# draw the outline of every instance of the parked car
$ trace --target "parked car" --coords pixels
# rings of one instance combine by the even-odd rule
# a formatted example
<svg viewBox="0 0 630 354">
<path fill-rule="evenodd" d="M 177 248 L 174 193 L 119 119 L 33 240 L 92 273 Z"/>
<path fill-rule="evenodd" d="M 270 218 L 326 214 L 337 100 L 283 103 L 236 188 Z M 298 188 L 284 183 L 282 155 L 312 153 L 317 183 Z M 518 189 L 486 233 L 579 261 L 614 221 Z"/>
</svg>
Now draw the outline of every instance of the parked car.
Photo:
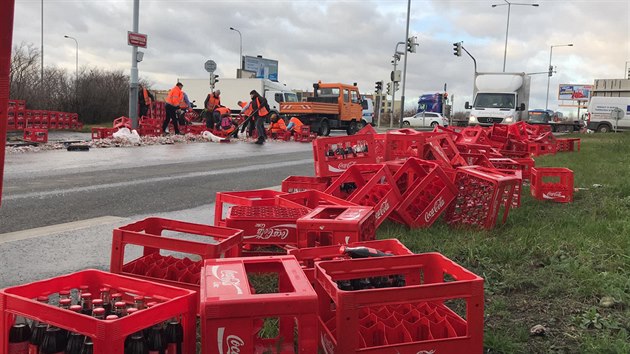
<svg viewBox="0 0 630 354">
<path fill-rule="evenodd" d="M 426 128 L 430 127 L 433 128 L 438 125 L 445 127 L 448 126 L 448 119 L 443 116 L 442 114 L 433 112 L 420 112 L 411 117 L 403 117 L 403 127 L 415 127 Z"/>
</svg>

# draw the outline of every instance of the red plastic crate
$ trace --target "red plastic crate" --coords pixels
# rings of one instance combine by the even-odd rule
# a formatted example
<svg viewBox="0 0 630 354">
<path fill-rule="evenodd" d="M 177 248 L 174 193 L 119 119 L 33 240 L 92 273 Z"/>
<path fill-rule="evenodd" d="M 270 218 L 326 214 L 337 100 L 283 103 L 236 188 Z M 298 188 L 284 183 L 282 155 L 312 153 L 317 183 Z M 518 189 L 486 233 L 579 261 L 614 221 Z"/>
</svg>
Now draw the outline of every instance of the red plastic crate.
<svg viewBox="0 0 630 354">
<path fill-rule="evenodd" d="M 109 128 L 93 127 L 92 130 L 92 140 L 103 139 L 113 138 L 113 133 L 117 131 L 119 129 L 115 128 Z M 62 128 L 58 126 L 58 130 Z"/>
<path fill-rule="evenodd" d="M 556 144 L 557 152 L 576 151 L 580 151 L 581 140 L 578 138 L 557 138 L 559 139 L 556 139 L 557 146 Z"/>
<path fill-rule="evenodd" d="M 385 135 L 385 148 L 384 161 L 401 160 L 411 157 L 423 157 L 425 150 L 425 142 L 428 135 L 413 129 L 397 129 L 399 130 L 388 131 Z"/>
<path fill-rule="evenodd" d="M 505 190 L 504 200 L 509 200 L 511 203 L 511 208 L 516 208 L 520 207 L 521 203 L 521 199 L 523 187 L 523 174 L 522 170 L 516 169 L 497 169 L 498 172 L 508 175 L 514 176 L 520 179 L 520 183 L 517 183 L 515 187 L 511 196 L 507 194 L 510 190 Z"/>
<path fill-rule="evenodd" d="M 306 125 L 302 125 L 298 131 L 297 129 L 294 133 L 294 140 L 297 142 L 310 142 L 318 136 L 315 132 L 311 132 L 310 126 Z"/>
<path fill-rule="evenodd" d="M 494 167 L 487 156 L 483 154 L 479 153 L 460 153 L 460 154 L 465 161 L 467 165 L 471 166 L 474 165 L 492 168 Z"/>
<path fill-rule="evenodd" d="M 131 119 L 127 117 L 122 116 L 115 119 L 114 118 L 113 124 L 113 128 L 119 129 L 125 127 L 131 130 L 132 128 L 132 121 Z M 69 120 L 69 115 L 65 113 L 65 119 Z"/>
<path fill-rule="evenodd" d="M 540 200 L 549 200 L 562 203 L 568 203 L 573 201 L 573 192 L 574 184 L 573 171 L 565 168 L 535 167 L 531 169 L 531 177 L 530 192 L 533 197 Z"/>
<path fill-rule="evenodd" d="M 0 307 L 3 317 L 0 326 L 0 352 L 8 353 L 8 334 L 14 315 L 19 315 L 91 337 L 94 343 L 94 354 L 123 354 L 125 338 L 136 332 L 181 315 L 184 329 L 184 340 L 182 344 L 184 353 L 194 353 L 196 349 L 196 314 L 195 291 L 188 290 L 95 270 L 85 270 L 79 272 L 0 290 Z M 133 302 L 133 295 L 149 296 L 160 303 L 150 308 L 139 311 L 132 315 L 113 320 L 101 320 L 54 306 L 37 302 L 36 298 L 43 295 L 47 296 L 63 290 L 79 289 L 80 286 L 87 286 L 95 295 L 101 287 L 109 287 L 123 293 L 128 302 Z"/>
<path fill-rule="evenodd" d="M 341 174 L 351 166 L 357 164 L 368 164 L 376 162 L 376 155 L 374 147 L 374 134 L 366 134 L 360 135 L 356 134 L 351 136 L 319 138 L 313 141 L 313 146 L 315 173 L 317 177 L 336 176 Z"/>
<path fill-rule="evenodd" d="M 202 269 L 201 307 L 201 323 L 202 353 L 253 353 L 260 354 L 269 352 L 280 353 L 296 353 L 313 354 L 317 353 L 317 296 L 293 255 L 269 257 L 239 258 L 206 260 Z M 256 273 L 270 275 L 277 279 L 277 286 L 272 293 L 258 293 L 252 286 L 249 276 L 255 276 Z M 263 319 L 277 319 L 278 335 L 274 338 L 261 338 L 258 334 L 263 324 Z"/>
<path fill-rule="evenodd" d="M 334 181 L 325 192 L 339 198 L 344 199 L 362 206 L 369 206 L 374 208 L 376 223 L 376 229 L 395 209 L 401 200 L 401 197 L 390 170 L 390 168 L 384 165 L 372 164 L 359 164 L 351 167 Z"/>
<path fill-rule="evenodd" d="M 113 230 L 110 271 L 116 273 L 198 291 L 200 282 L 200 272 L 203 259 L 213 258 L 236 257 L 241 255 L 240 251 L 242 243 L 243 230 L 197 224 L 174 220 L 152 217 Z M 126 245 L 133 245 L 142 247 L 142 253 L 138 258 L 125 262 Z M 178 252 L 177 257 L 163 254 L 165 250 L 170 253 Z M 189 235 L 198 236 L 193 239 Z"/>
<path fill-rule="evenodd" d="M 325 353 L 395 353 L 406 354 L 429 353 L 456 353 L 479 354 L 483 352 L 483 279 L 438 253 L 320 262 L 315 264 L 316 290 L 319 302 L 320 348 Z M 404 276 L 405 286 L 345 291 L 338 288 L 336 281 L 389 276 Z M 449 307 L 451 301 L 465 303 L 465 316 L 461 316 Z M 445 281 L 445 274 L 449 274 L 452 281 Z"/>
<path fill-rule="evenodd" d="M 529 138 L 529 134 L 527 130 L 527 128 L 528 124 L 523 121 L 520 121 L 515 123 L 508 126 L 508 137 L 511 139 L 524 142 L 525 141 Z"/>
<path fill-rule="evenodd" d="M 323 246 L 306 248 L 292 249 L 288 250 L 288 254 L 294 256 L 300 264 L 311 284 L 315 285 L 315 263 L 328 260 L 349 259 L 349 257 L 340 252 L 340 245 L 334 245 L 332 246 Z M 406 246 L 396 239 L 386 239 L 384 240 L 374 240 L 368 241 L 352 242 L 346 245 L 348 247 L 366 247 L 378 250 L 393 255 L 405 255 L 414 254 Z"/>
<path fill-rule="evenodd" d="M 219 226 L 225 226 L 225 219 L 222 212 L 230 205 L 253 206 L 272 206 L 276 205 L 276 196 L 285 194 L 285 192 L 261 189 L 261 190 L 230 191 L 218 192 L 216 194 L 215 202 L 214 225 Z"/>
<path fill-rule="evenodd" d="M 225 224 L 228 227 L 243 230 L 243 245 L 272 245 L 282 247 L 288 245 L 292 245 L 296 246 L 298 244 L 297 229 L 296 223 L 299 218 L 307 214 L 309 210 L 305 208 L 291 208 L 275 206 L 240 206 L 236 205 L 229 208 Z"/>
<path fill-rule="evenodd" d="M 276 196 L 278 206 L 297 208 L 307 208 L 310 210 L 320 206 L 356 206 L 356 204 L 351 202 L 334 196 L 327 193 L 315 190 L 308 190 L 300 192 L 292 193 Z"/>
<path fill-rule="evenodd" d="M 358 134 L 370 134 L 374 135 L 374 149 L 376 156 L 376 163 L 381 163 L 385 161 L 385 148 L 386 134 L 377 132 L 372 125 L 368 124 L 356 133 Z"/>
<path fill-rule="evenodd" d="M 460 166 L 466 166 L 466 161 L 461 157 L 460 152 L 450 136 L 444 134 L 434 136 L 427 139 L 427 148 L 423 158 L 426 160 L 434 160 L 443 167 L 448 168 L 452 168 Z"/>
<path fill-rule="evenodd" d="M 555 154 L 556 152 L 556 145 L 548 142 L 540 142 L 530 141 L 528 144 L 528 152 L 533 156 L 540 156 L 548 154 Z"/>
<path fill-rule="evenodd" d="M 330 185 L 331 181 L 331 177 L 323 177 L 301 176 L 289 176 L 282 181 L 281 188 L 282 192 L 290 193 L 299 192 L 307 190 L 313 190 L 324 191 Z"/>
<path fill-rule="evenodd" d="M 163 132 L 162 131 L 161 127 L 143 126 L 139 126 L 138 130 L 138 134 L 141 136 L 150 136 L 154 137 L 161 136 Z"/>
<path fill-rule="evenodd" d="M 542 134 L 549 133 L 551 133 L 551 126 L 544 124 L 526 124 L 526 130 L 529 135 L 529 136 L 534 138 Z"/>
<path fill-rule="evenodd" d="M 466 128 L 461 128 L 450 126 L 452 127 L 445 127 L 438 125 L 436 126 L 435 126 L 433 131 L 434 133 L 445 134 L 449 135 L 454 142 L 458 143 L 462 138 L 462 134 L 461 132 Z"/>
<path fill-rule="evenodd" d="M 433 162 L 410 158 L 395 174 L 393 178 L 401 195 L 401 201 L 390 216 L 393 220 L 414 228 L 431 226 L 446 209 L 457 194 L 457 190 L 449 178 L 437 164 Z"/>
<path fill-rule="evenodd" d="M 309 213 L 303 216 L 297 220 L 298 238 L 298 248 L 348 244 L 352 242 L 367 241 L 375 239 L 375 221 L 374 212 L 371 207 L 355 206 L 321 206 L 314 209 Z"/>
<path fill-rule="evenodd" d="M 455 185 L 458 190 L 457 196 L 447 210 L 445 219 L 448 224 L 456 226 L 469 226 L 486 229 L 493 229 L 502 213 L 502 223 L 506 222 L 512 202 L 515 188 L 522 182 L 520 178 L 502 173 L 496 170 L 475 166 L 459 168 L 456 173 Z"/>
<path fill-rule="evenodd" d="M 36 143 L 47 143 L 48 141 L 48 129 L 28 128 L 24 128 L 24 140 L 29 141 Z"/>
<path fill-rule="evenodd" d="M 462 130 L 460 139 L 458 142 L 465 144 L 473 144 L 490 145 L 490 140 L 484 128 L 479 126 L 473 127 L 468 127 Z"/>
</svg>

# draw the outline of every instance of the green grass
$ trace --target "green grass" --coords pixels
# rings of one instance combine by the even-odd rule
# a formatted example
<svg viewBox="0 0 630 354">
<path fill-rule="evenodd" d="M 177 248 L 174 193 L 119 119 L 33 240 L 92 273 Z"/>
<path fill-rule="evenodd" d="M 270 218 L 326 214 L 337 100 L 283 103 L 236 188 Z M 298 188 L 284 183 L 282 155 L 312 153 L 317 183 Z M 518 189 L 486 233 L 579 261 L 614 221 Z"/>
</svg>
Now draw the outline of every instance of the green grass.
<svg viewBox="0 0 630 354">
<path fill-rule="evenodd" d="M 384 223 L 378 231 L 378 239 L 397 238 L 416 253 L 437 251 L 452 259 L 485 279 L 485 331 L 484 344 L 487 353 L 630 353 L 630 207 L 630 134 L 595 134 L 582 136 L 581 152 L 567 152 L 536 158 L 536 166 L 566 167 L 574 171 L 575 187 L 581 189 L 574 193 L 574 203 L 564 204 L 535 200 L 529 194 L 529 187 L 524 187 L 521 207 L 510 211 L 507 223 L 489 231 L 454 229 L 439 221 L 429 229 L 411 230 L 393 223 Z M 549 332 L 545 337 L 529 336 L 529 329 L 538 324 L 548 327 Z M 616 305 L 609 308 L 600 307 L 599 300 L 605 296 L 614 298 Z"/>
</svg>

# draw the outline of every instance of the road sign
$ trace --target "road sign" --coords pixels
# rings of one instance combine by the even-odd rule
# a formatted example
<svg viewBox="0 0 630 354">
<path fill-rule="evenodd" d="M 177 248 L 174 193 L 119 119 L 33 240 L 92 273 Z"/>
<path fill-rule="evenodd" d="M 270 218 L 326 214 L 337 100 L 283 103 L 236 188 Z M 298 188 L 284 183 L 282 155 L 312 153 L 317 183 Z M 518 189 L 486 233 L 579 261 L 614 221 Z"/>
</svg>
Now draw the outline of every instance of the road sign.
<svg viewBox="0 0 630 354">
<path fill-rule="evenodd" d="M 129 31 L 128 32 L 128 45 L 133 46 L 135 46 L 145 48 L 147 47 L 147 35 L 145 34 L 137 33 Z"/>
<path fill-rule="evenodd" d="M 611 112 L 611 119 L 619 120 L 624 118 L 624 111 L 618 108 L 614 108 Z"/>
<path fill-rule="evenodd" d="M 213 60 L 209 60 L 205 62 L 204 67 L 207 72 L 211 72 L 210 73 L 215 71 L 217 67 L 216 63 Z"/>
</svg>

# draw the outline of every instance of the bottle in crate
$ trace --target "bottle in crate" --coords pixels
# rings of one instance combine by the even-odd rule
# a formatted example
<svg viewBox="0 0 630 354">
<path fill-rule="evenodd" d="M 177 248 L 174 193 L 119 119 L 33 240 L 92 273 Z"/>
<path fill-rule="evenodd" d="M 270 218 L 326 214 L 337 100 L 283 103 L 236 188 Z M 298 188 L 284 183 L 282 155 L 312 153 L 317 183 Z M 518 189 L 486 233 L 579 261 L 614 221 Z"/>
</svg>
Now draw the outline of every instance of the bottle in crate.
<svg viewBox="0 0 630 354">
<path fill-rule="evenodd" d="M 111 314 L 112 308 L 110 293 L 111 295 L 111 289 L 107 287 L 105 287 L 100 289 L 100 298 L 103 302 L 102 303 L 103 307 L 105 310 L 105 314 L 107 315 Z"/>
<path fill-rule="evenodd" d="M 85 315 L 91 316 L 92 312 L 92 294 L 88 292 L 82 292 L 80 296 L 80 303 L 82 307 L 81 313 Z"/>
<path fill-rule="evenodd" d="M 62 354 L 66 348 L 67 342 L 67 336 L 66 332 L 57 327 L 53 326 L 48 326 L 44 335 L 42 343 L 40 347 L 39 354 Z"/>
<path fill-rule="evenodd" d="M 143 335 L 142 330 L 131 335 L 130 339 L 125 348 L 124 354 L 147 354 L 149 353 L 147 345 Z"/>
<path fill-rule="evenodd" d="M 79 333 L 71 332 L 65 349 L 65 354 L 80 354 L 85 340 L 85 336 Z M 81 313 L 82 307 L 79 305 L 71 305 L 70 310 L 76 313 Z"/>
<path fill-rule="evenodd" d="M 31 329 L 28 324 L 25 318 L 17 315 L 15 322 L 9 331 L 9 337 L 8 354 L 28 354 L 29 339 L 31 335 Z"/>
<path fill-rule="evenodd" d="M 86 337 L 85 341 L 83 344 L 82 351 L 81 349 L 81 354 L 93 354 L 93 343 L 91 338 L 87 337 Z"/>
<path fill-rule="evenodd" d="M 182 354 L 183 330 L 183 328 L 178 318 L 176 317 L 169 320 L 166 326 L 165 333 L 166 340 L 167 344 L 167 349 L 166 354 Z"/>
<path fill-rule="evenodd" d="M 148 333 L 147 338 L 147 343 L 149 354 L 166 354 L 167 345 L 164 332 L 161 324 L 157 324 L 152 326 Z"/>
<path fill-rule="evenodd" d="M 381 257 L 392 256 L 392 254 L 386 253 L 376 249 L 368 247 L 362 246 L 354 247 L 340 246 L 340 253 L 348 256 L 352 258 L 360 258 L 377 257 Z"/>
<path fill-rule="evenodd" d="M 44 337 L 46 330 L 48 326 L 47 324 L 39 321 L 35 321 L 34 320 L 28 345 L 28 354 L 36 354 L 40 353 L 40 348 L 43 342 Z M 11 350 L 8 352 L 11 353 Z"/>
</svg>

